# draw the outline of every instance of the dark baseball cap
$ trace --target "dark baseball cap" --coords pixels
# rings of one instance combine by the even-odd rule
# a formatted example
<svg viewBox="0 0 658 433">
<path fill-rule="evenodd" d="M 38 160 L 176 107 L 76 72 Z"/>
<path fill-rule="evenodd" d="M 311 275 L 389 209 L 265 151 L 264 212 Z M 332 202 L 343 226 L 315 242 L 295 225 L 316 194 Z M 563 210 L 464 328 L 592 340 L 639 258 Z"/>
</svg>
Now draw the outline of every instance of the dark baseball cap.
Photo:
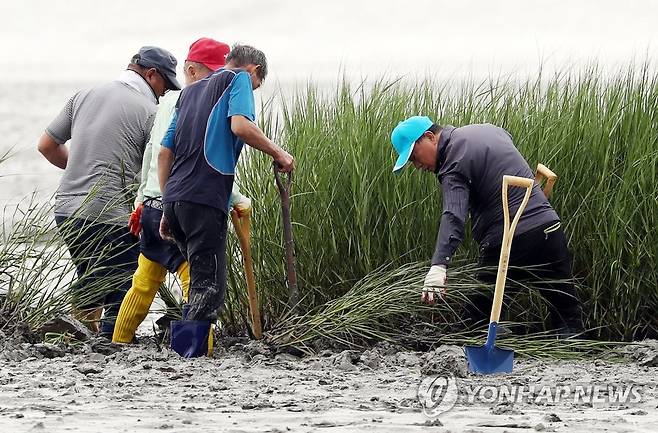
<svg viewBox="0 0 658 433">
<path fill-rule="evenodd" d="M 172 90 L 180 90 L 181 86 L 176 78 L 176 72 L 177 60 L 169 51 L 155 46 L 145 46 L 140 49 L 138 53 L 134 55 L 131 61 L 133 63 L 146 68 L 154 68 L 162 75 L 165 80 L 167 89 Z"/>
</svg>

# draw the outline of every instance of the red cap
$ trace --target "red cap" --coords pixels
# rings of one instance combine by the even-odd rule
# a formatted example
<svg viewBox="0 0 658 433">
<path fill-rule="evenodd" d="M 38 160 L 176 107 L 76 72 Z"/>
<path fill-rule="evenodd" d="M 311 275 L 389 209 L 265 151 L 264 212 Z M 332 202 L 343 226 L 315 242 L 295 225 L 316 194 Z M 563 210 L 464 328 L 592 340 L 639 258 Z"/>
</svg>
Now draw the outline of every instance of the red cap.
<svg viewBox="0 0 658 433">
<path fill-rule="evenodd" d="M 226 65 L 226 56 L 230 51 L 230 47 L 226 44 L 213 39 L 203 37 L 191 44 L 186 60 L 203 64 L 210 69 L 215 71 Z"/>
</svg>

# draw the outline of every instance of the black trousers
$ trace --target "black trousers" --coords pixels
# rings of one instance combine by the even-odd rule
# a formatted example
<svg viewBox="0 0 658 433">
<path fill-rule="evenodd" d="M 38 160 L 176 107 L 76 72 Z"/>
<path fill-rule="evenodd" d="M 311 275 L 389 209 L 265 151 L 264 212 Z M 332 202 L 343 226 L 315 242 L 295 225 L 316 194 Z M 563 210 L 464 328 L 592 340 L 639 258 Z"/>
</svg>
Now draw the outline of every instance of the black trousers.
<svg viewBox="0 0 658 433">
<path fill-rule="evenodd" d="M 552 326 L 557 329 L 568 327 L 577 330 L 583 329 L 582 314 L 582 307 L 575 290 L 573 280 L 571 255 L 568 250 L 566 237 L 562 228 L 552 229 L 556 223 L 550 223 L 514 237 L 512 244 L 507 278 L 514 281 L 530 283 L 533 288 L 537 288 L 548 303 Z M 482 244 L 480 248 L 479 266 L 488 268 L 478 273 L 477 278 L 486 283 L 495 284 L 497 270 L 500 254 L 500 244 L 496 245 Z M 468 307 L 468 314 L 474 321 L 487 320 L 490 312 L 492 296 L 482 295 L 474 300 L 473 305 Z"/>
<path fill-rule="evenodd" d="M 55 216 L 56 224 L 66 243 L 72 260 L 76 267 L 78 279 L 71 287 L 74 306 L 81 310 L 100 307 L 105 309 L 100 329 L 100 333 L 112 335 L 116 319 L 122 300 L 132 283 L 132 276 L 137 268 L 139 249 L 138 239 L 129 232 L 127 226 L 104 224 L 78 218 Z"/>
<path fill-rule="evenodd" d="M 190 267 L 190 283 L 188 320 L 216 320 L 219 308 L 223 307 L 227 285 L 226 256 L 227 224 L 227 214 L 216 208 L 189 202 L 179 201 L 164 204 L 163 209 L 165 217 L 168 221 L 171 232 L 183 255 L 188 260 Z"/>
</svg>

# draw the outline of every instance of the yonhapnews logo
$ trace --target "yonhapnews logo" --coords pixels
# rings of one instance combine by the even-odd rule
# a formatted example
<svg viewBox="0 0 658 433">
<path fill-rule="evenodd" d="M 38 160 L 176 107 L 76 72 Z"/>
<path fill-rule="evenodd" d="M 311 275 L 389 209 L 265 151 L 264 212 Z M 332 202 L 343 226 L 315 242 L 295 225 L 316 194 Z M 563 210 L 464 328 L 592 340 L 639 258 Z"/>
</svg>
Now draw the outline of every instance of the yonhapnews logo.
<svg viewBox="0 0 658 433">
<path fill-rule="evenodd" d="M 467 405 L 478 404 L 491 405 L 503 403 L 539 405 L 566 403 L 577 405 L 590 405 L 595 406 L 634 405 L 643 401 L 642 392 L 643 388 L 639 385 L 619 383 L 579 383 L 555 385 L 541 384 L 503 384 L 493 385 L 471 384 L 460 381 L 450 374 L 441 376 L 427 376 L 423 378 L 417 389 L 417 396 L 425 415 L 430 418 L 435 418 L 448 411 L 457 405 Z"/>
</svg>

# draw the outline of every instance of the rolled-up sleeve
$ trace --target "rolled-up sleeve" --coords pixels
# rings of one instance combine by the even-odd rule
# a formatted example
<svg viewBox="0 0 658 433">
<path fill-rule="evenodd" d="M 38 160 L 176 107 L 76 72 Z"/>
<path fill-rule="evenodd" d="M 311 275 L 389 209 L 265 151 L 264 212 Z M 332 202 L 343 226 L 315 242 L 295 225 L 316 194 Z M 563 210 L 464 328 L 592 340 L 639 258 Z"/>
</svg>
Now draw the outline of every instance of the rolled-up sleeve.
<svg viewBox="0 0 658 433">
<path fill-rule="evenodd" d="M 448 266 L 450 264 L 455 251 L 462 242 L 464 238 L 465 224 L 468 214 L 469 204 L 469 186 L 466 179 L 461 175 L 457 173 L 451 173 L 442 177 L 441 181 L 443 200 L 443 211 L 441 217 L 439 232 L 437 238 L 435 250 L 432 260 L 432 265 L 444 265 Z"/>
</svg>

